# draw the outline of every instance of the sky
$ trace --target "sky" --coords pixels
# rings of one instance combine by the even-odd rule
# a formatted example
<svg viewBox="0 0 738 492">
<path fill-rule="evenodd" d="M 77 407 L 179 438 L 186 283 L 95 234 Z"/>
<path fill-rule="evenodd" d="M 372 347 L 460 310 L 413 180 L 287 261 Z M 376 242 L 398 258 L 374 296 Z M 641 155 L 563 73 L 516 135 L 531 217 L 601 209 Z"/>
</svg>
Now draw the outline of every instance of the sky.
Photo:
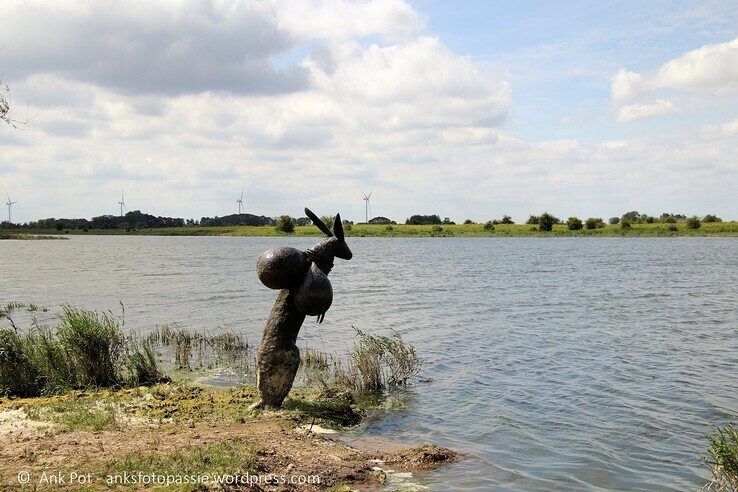
<svg viewBox="0 0 738 492">
<path fill-rule="evenodd" d="M 18 202 L 13 209 L 14 222 L 50 217 L 87 217 L 117 213 L 122 190 L 128 208 L 158 215 L 192 218 L 237 213 L 237 198 L 244 188 L 244 211 L 260 215 L 301 214 L 306 205 L 321 215 L 340 211 L 344 219 L 364 220 L 363 192 L 372 191 L 371 213 L 402 221 L 412 214 L 436 214 L 456 220 L 486 221 L 507 214 L 519 221 L 546 210 L 560 217 L 612 217 L 633 209 L 648 213 L 717 214 L 725 219 L 738 219 L 738 5 L 733 1 L 606 2 L 374 0 L 370 1 L 139 1 L 5 0 L 0 18 L 0 78 L 9 85 L 16 118 L 32 117 L 30 124 L 17 128 L 0 126 L 0 187 Z"/>
</svg>

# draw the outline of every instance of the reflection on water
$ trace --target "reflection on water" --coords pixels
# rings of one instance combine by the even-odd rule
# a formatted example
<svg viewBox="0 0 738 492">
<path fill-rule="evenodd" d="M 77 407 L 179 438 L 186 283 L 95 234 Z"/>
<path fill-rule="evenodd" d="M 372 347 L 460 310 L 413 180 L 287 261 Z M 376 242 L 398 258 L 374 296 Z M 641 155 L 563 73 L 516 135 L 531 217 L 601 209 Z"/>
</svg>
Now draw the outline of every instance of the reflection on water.
<svg viewBox="0 0 738 492">
<path fill-rule="evenodd" d="M 434 380 L 414 387 L 413 406 L 368 426 L 366 435 L 390 435 L 408 442 L 436 442 L 468 453 L 469 459 L 422 477 L 432 488 L 590 489 L 594 487 L 626 489 L 694 489 L 703 485 L 706 474 L 698 456 L 705 448 L 704 434 L 738 414 L 738 393 L 735 389 L 738 348 L 736 309 L 738 277 L 738 241 L 731 238 L 587 238 L 371 239 L 348 238 L 355 259 L 337 263 L 331 275 L 335 301 L 322 326 L 307 318 L 298 343 L 334 352 L 353 344 L 351 325 L 372 332 L 398 331 L 417 347 L 426 364 L 423 376 Z M 174 320 L 189 328 L 228 328 L 244 334 L 256 344 L 276 293 L 260 285 L 254 267 L 260 251 L 283 243 L 308 248 L 316 239 L 196 237 L 74 237 L 68 241 L 0 241 L 1 302 L 16 300 L 51 306 L 66 302 L 90 308 L 119 310 L 119 300 L 126 306 L 126 327 L 144 331 Z"/>
</svg>

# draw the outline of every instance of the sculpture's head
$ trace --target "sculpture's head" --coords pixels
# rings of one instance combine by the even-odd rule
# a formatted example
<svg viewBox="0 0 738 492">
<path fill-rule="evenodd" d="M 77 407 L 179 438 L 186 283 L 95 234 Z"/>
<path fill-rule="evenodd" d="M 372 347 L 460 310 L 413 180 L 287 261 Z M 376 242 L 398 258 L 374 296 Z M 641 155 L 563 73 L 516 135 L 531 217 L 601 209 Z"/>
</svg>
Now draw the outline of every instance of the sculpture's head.
<svg viewBox="0 0 738 492">
<path fill-rule="evenodd" d="M 305 213 L 321 231 L 329 237 L 311 249 L 312 253 L 325 258 L 332 266 L 332 261 L 334 257 L 346 260 L 352 259 L 352 253 L 345 241 L 343 226 L 339 213 L 335 215 L 333 226 L 333 231 L 318 217 L 311 211 L 305 207 Z"/>
</svg>

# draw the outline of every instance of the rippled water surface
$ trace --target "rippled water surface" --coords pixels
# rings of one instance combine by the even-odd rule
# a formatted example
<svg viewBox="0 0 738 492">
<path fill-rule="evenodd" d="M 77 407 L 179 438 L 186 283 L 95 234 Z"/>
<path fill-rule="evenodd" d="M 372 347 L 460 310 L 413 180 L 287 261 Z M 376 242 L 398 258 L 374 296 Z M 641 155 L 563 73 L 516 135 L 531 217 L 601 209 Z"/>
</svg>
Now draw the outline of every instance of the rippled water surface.
<svg viewBox="0 0 738 492">
<path fill-rule="evenodd" d="M 353 343 L 351 325 L 374 333 L 395 329 L 416 346 L 426 363 L 423 376 L 434 380 L 414 387 L 410 409 L 391 414 L 365 431 L 411 442 L 437 442 L 467 453 L 468 459 L 422 477 L 423 482 L 435 489 L 665 489 L 694 490 L 704 485 L 707 474 L 699 458 L 712 425 L 728 422 L 738 414 L 738 324 L 736 313 L 738 274 L 738 240 L 730 238 L 586 238 L 372 239 L 348 238 L 355 259 L 338 263 L 330 276 L 336 297 L 323 325 L 307 320 L 298 343 L 339 352 Z M 260 285 L 255 273 L 255 259 L 262 250 L 282 244 L 309 247 L 315 239 L 199 237 L 75 237 L 67 241 L 0 241 L 0 302 L 15 300 L 55 306 L 65 302 L 96 309 L 126 309 L 127 326 L 144 331 L 162 323 L 177 321 L 190 328 L 229 328 L 246 334 L 256 344 L 276 293 Z"/>
</svg>

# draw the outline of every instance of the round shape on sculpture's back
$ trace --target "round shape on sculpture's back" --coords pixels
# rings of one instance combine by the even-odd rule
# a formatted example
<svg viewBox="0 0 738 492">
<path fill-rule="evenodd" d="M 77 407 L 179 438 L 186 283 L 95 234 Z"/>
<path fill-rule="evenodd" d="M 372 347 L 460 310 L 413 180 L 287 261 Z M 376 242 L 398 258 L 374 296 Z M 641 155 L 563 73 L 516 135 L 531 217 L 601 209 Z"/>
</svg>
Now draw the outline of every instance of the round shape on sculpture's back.
<svg viewBox="0 0 738 492">
<path fill-rule="evenodd" d="M 303 281 L 297 288 L 295 292 L 295 304 L 299 311 L 310 316 L 316 316 L 325 313 L 331 305 L 333 296 L 332 286 L 328 278 L 317 266 L 313 265 L 305 275 Z"/>
<path fill-rule="evenodd" d="M 281 247 L 266 251 L 260 255 L 257 261 L 257 270 L 259 278 L 264 285 L 273 289 L 283 289 L 293 287 L 302 280 L 310 263 L 305 253 L 294 248 L 288 247 Z"/>
</svg>

